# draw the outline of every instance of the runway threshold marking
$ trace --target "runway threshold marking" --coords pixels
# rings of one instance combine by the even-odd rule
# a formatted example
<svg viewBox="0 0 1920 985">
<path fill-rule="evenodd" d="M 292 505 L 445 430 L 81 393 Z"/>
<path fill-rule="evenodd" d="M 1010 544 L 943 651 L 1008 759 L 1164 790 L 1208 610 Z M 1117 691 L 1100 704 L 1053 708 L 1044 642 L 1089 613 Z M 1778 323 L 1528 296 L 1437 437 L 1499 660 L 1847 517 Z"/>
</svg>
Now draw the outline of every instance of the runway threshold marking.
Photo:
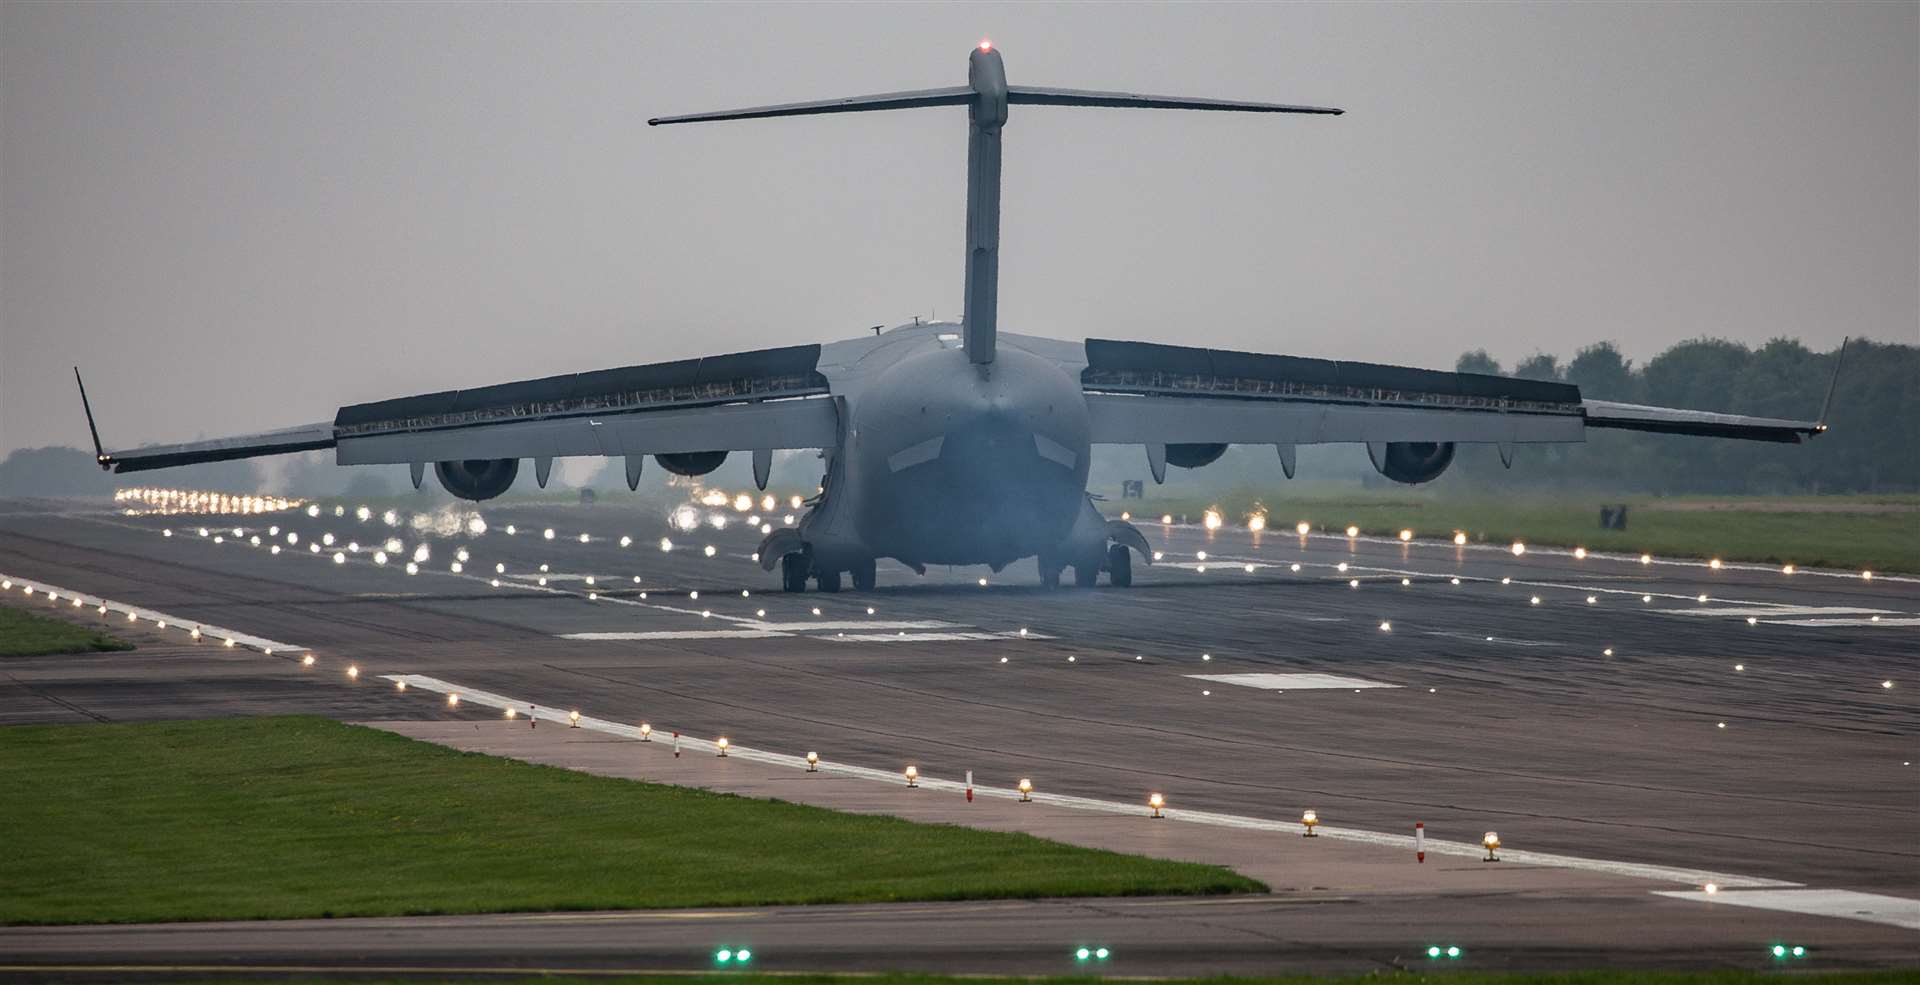
<svg viewBox="0 0 1920 985">
<path fill-rule="evenodd" d="M 1920 900 L 1836 889 L 1802 888 L 1723 890 L 1711 894 L 1701 891 L 1656 891 L 1654 895 L 1713 904 L 1723 904 L 1877 923 L 1920 931 Z"/>
<path fill-rule="evenodd" d="M 1272 690 L 1395 688 L 1401 686 L 1387 683 L 1337 675 L 1316 673 L 1242 673 L 1211 675 L 1183 675 L 1189 678 L 1254 688 Z"/>
<path fill-rule="evenodd" d="M 1661 865 L 1518 850 L 1502 850 L 1501 857 L 1516 865 L 1563 868 L 1655 881 L 1699 886 L 1712 883 L 1722 888 L 1791 888 L 1802 884 L 1781 880 Z M 558 724 L 571 722 L 562 705 L 542 704 L 469 688 L 426 675 L 388 674 L 383 679 L 405 683 L 409 689 L 441 694 L 457 694 L 461 701 L 538 717 Z M 1172 807 L 1163 812 L 1168 819 L 1225 828 L 1298 834 L 1298 820 L 1280 820 Z M 1032 802 L 1104 814 L 1146 817 L 1145 804 L 1033 791 Z M 1416 847 L 1412 833 L 1398 834 L 1322 826 L 1317 829 L 1319 836 L 1413 853 Z M 804 757 L 752 748 L 729 741 L 728 757 L 801 771 L 809 767 Z M 900 787 L 901 780 L 898 772 L 824 760 L 818 762 L 818 771 Z M 1428 837 L 1424 848 L 1431 855 L 1480 859 L 1485 850 L 1478 842 L 1460 842 Z M 643 738 L 637 726 L 581 715 L 578 727 L 637 741 Z M 921 775 L 917 783 L 923 788 L 961 795 L 967 788 L 963 782 Z M 679 737 L 682 748 L 717 756 L 718 746 L 711 740 L 685 735 Z M 1020 794 L 1013 788 L 975 787 L 975 797 L 1019 800 Z M 651 744 L 665 747 L 661 726 L 655 725 Z"/>
</svg>

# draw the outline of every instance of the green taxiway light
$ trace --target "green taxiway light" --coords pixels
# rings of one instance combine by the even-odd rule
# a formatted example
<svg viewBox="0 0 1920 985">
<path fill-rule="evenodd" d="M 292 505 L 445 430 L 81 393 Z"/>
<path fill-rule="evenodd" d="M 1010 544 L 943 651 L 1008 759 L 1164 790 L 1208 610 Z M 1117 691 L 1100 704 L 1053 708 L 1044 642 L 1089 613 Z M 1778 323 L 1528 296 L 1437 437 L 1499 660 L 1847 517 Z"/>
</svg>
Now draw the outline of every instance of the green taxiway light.
<svg viewBox="0 0 1920 985">
<path fill-rule="evenodd" d="M 1088 960 L 1092 952 L 1087 948 L 1083 947 L 1076 950 L 1074 954 L 1076 960 L 1083 961 Z"/>
<path fill-rule="evenodd" d="M 1109 948 L 1101 947 L 1095 950 L 1094 955 L 1097 960 L 1106 960 L 1110 955 Z"/>
<path fill-rule="evenodd" d="M 744 948 L 736 950 L 723 948 L 715 952 L 714 957 L 716 964 L 744 964 L 750 961 L 753 954 L 751 950 Z"/>
<path fill-rule="evenodd" d="M 1427 947 L 1426 954 L 1431 959 L 1438 959 L 1444 956 L 1449 959 L 1457 959 L 1463 956 L 1463 950 L 1457 945 L 1443 947 L 1435 945 Z"/>
<path fill-rule="evenodd" d="M 1791 948 L 1792 956 L 1796 958 L 1804 957 L 1806 953 L 1806 948 L 1802 946 L 1795 946 Z"/>
<path fill-rule="evenodd" d="M 1430 959 L 1437 959 L 1442 953 L 1442 949 L 1438 946 L 1429 946 L 1426 951 L 1427 955 Z"/>
<path fill-rule="evenodd" d="M 715 953 L 715 962 L 723 964 L 730 962 L 734 955 L 730 949 L 721 949 Z"/>
</svg>

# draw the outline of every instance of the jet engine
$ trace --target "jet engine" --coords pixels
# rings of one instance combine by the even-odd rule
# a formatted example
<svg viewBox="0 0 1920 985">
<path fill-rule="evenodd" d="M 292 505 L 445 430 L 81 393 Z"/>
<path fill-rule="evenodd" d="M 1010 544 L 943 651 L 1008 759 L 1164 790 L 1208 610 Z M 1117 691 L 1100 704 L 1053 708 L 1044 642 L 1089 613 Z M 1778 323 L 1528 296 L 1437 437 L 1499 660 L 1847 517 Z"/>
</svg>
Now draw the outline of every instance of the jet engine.
<svg viewBox="0 0 1920 985">
<path fill-rule="evenodd" d="M 1431 481 L 1445 471 L 1454 458 L 1455 444 L 1451 442 L 1378 442 L 1367 444 L 1369 456 L 1377 470 L 1383 475 L 1397 482 L 1415 484 Z"/>
<path fill-rule="evenodd" d="M 517 458 L 442 461 L 435 464 L 435 473 L 443 487 L 455 497 L 476 501 L 484 501 L 498 496 L 509 490 L 517 475 L 519 462 Z"/>
<path fill-rule="evenodd" d="M 690 477 L 704 475 L 714 471 L 722 465 L 728 456 L 728 451 L 705 451 L 697 452 L 655 454 L 655 459 L 664 468 L 673 474 Z"/>
<path fill-rule="evenodd" d="M 1166 462 L 1171 465 L 1183 468 L 1192 469 L 1207 465 L 1217 460 L 1226 452 L 1228 445 L 1224 443 L 1178 443 L 1166 445 Z"/>
</svg>

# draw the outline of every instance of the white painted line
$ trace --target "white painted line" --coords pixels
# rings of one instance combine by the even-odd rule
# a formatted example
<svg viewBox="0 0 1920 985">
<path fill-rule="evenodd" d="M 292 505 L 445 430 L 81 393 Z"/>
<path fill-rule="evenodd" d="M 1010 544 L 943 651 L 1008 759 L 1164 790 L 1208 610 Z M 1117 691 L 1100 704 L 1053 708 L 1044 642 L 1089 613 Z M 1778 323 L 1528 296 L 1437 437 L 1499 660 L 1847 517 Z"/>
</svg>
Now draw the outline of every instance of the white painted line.
<svg viewBox="0 0 1920 985">
<path fill-rule="evenodd" d="M 1317 673 L 1242 673 L 1217 675 L 1183 675 L 1189 678 L 1253 688 L 1273 690 L 1396 688 L 1401 686 L 1357 678 Z"/>
<path fill-rule="evenodd" d="M 1426 635 L 1463 640 L 1473 642 L 1492 643 L 1525 647 L 1563 647 L 1569 644 L 1550 641 L 1527 640 L 1494 636 L 1480 636 L 1455 632 L 1427 631 Z"/>
<path fill-rule="evenodd" d="M 1769 619 L 1763 617 L 1760 621 L 1774 625 L 1781 625 L 1815 627 L 1903 627 L 1920 626 L 1920 618 L 1883 618 L 1876 621 L 1870 618 L 1840 618 L 1787 620 Z"/>
<path fill-rule="evenodd" d="M 755 639 L 788 637 L 793 634 L 764 630 L 741 629 L 737 630 L 707 630 L 624 632 L 589 632 L 562 634 L 558 638 L 571 640 L 600 641 L 692 640 L 703 639 Z"/>
<path fill-rule="evenodd" d="M 1511 864 L 1579 870 L 1660 882 L 1701 885 L 1711 882 L 1722 888 L 1796 887 L 1800 884 L 1778 880 L 1693 869 L 1504 849 L 1501 857 Z M 462 702 L 532 714 L 552 722 L 568 722 L 567 715 L 552 704 L 535 709 L 526 701 L 471 689 L 425 675 L 383 674 L 385 680 L 405 682 L 409 688 L 442 694 L 458 694 Z M 1299 825 L 1296 819 L 1274 820 L 1239 815 L 1180 809 L 1175 805 L 1166 810 L 1166 818 L 1221 827 L 1298 835 Z M 1034 802 L 1104 814 L 1146 816 L 1145 803 L 1126 803 L 1036 791 L 1030 795 Z M 1413 836 L 1322 826 L 1316 829 L 1319 836 L 1413 852 Z M 729 757 L 799 770 L 809 768 L 804 756 L 774 753 L 729 742 Z M 820 771 L 900 786 L 899 772 L 824 761 L 817 764 Z M 1479 843 L 1427 839 L 1424 845 L 1428 853 L 1478 859 L 1485 851 Z M 640 739 L 639 727 L 582 715 L 579 727 L 635 740 Z M 920 776 L 919 787 L 959 794 L 965 791 L 964 783 Z M 712 741 L 683 735 L 679 740 L 684 747 L 714 755 L 718 750 Z M 1020 795 L 1012 788 L 978 787 L 975 796 L 1018 800 Z"/>
<path fill-rule="evenodd" d="M 1736 609 L 1719 607 L 1653 610 L 1668 615 L 1723 617 L 1756 617 L 1764 619 L 1775 617 L 1802 616 L 1821 616 L 1889 614 L 1901 615 L 1894 610 L 1837 606 L 1799 606 L 1783 604 L 1749 603 L 1748 607 Z"/>
<path fill-rule="evenodd" d="M 1792 889 L 1749 889 L 1737 891 L 1721 891 L 1711 894 L 1701 891 L 1656 891 L 1654 895 L 1714 904 L 1724 904 L 1877 923 L 1920 931 L 1920 900 L 1835 889 L 1796 888 Z"/>
<path fill-rule="evenodd" d="M 23 587 L 33 587 L 36 599 L 48 592 L 56 593 L 61 601 L 55 605 L 71 605 L 67 600 L 80 599 L 84 609 L 95 611 L 104 604 L 110 614 L 119 614 L 121 623 L 129 612 L 146 623 L 165 622 L 168 628 L 190 631 L 198 627 L 205 641 L 220 644 L 231 639 L 236 646 L 290 656 L 306 652 L 306 648 L 179 616 L 73 591 L 29 578 L 1 573 L 0 578 L 14 582 L 12 591 L 24 595 Z M 112 629 L 110 620 L 105 628 Z"/>
<path fill-rule="evenodd" d="M 992 641 L 1013 639 L 1046 640 L 1054 637 L 1029 632 L 1024 636 L 1016 632 L 963 631 L 945 632 L 908 632 L 901 631 L 893 633 L 843 633 L 832 636 L 813 636 L 813 638 L 842 641 L 894 643 L 952 641 Z"/>
<path fill-rule="evenodd" d="M 970 628 L 963 624 L 934 620 L 903 621 L 818 619 L 811 621 L 781 622 L 744 621 L 742 624 L 751 628 L 782 632 L 810 632 L 832 630 L 937 630 Z"/>
</svg>

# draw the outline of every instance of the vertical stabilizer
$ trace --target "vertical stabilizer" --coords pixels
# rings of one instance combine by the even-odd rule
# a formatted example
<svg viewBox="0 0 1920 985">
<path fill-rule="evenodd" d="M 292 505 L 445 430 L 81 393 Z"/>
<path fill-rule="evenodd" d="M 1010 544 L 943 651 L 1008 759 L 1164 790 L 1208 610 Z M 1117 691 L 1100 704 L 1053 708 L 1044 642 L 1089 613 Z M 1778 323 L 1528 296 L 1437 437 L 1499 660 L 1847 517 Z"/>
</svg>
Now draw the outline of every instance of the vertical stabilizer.
<svg viewBox="0 0 1920 985">
<path fill-rule="evenodd" d="M 997 320 L 997 291 L 1002 145 L 1002 131 L 1008 115 L 1008 90 L 1002 58 L 985 40 L 970 54 L 969 85 L 977 97 L 969 106 L 970 126 L 968 151 L 965 279 L 962 317 L 964 348 L 971 363 L 987 365 L 995 359 Z"/>
</svg>

